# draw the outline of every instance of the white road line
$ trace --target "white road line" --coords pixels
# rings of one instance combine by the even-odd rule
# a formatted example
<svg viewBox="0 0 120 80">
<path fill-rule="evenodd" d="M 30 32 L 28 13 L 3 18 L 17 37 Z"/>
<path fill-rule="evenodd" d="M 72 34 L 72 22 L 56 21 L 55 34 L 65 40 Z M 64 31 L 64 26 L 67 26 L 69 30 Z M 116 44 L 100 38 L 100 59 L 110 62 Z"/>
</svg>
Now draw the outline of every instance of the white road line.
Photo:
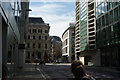
<svg viewBox="0 0 120 80">
<path fill-rule="evenodd" d="M 47 80 L 47 79 L 44 75 L 42 71 L 38 68 L 37 69 L 41 74 L 44 79 Z"/>
</svg>

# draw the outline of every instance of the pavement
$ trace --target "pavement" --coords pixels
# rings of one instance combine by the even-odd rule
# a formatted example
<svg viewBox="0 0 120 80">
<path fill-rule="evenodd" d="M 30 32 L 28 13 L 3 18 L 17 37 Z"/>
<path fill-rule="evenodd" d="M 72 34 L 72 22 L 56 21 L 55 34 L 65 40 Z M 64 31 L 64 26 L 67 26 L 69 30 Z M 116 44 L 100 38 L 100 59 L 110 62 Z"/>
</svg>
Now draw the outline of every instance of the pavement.
<svg viewBox="0 0 120 80">
<path fill-rule="evenodd" d="M 14 76 L 12 80 L 49 80 L 47 79 L 48 77 L 41 69 L 37 68 L 35 68 L 35 64 L 26 64 L 23 66 L 24 68 L 18 71 L 17 72 Z"/>
<path fill-rule="evenodd" d="M 86 69 L 90 69 L 93 70 L 91 69 L 98 70 L 109 72 L 111 73 L 112 72 L 113 73 L 120 74 L 120 67 L 106 67 L 94 66 L 85 66 Z"/>
</svg>

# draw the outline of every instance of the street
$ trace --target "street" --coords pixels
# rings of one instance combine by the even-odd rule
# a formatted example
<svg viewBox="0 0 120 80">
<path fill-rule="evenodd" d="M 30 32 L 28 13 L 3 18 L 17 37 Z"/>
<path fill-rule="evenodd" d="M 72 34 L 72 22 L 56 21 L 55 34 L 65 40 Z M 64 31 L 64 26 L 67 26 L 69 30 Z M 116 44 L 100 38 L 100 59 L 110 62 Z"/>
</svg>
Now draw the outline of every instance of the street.
<svg viewBox="0 0 120 80">
<path fill-rule="evenodd" d="M 47 64 L 45 65 L 39 65 L 38 68 L 43 70 L 49 77 L 47 78 L 54 80 L 69 80 L 73 78 L 73 75 L 70 70 L 70 65 L 64 64 Z"/>
<path fill-rule="evenodd" d="M 13 79 L 11 80 L 73 80 L 74 77 L 70 69 L 70 65 L 72 64 L 69 63 L 46 63 L 45 65 L 41 64 L 39 64 L 41 65 L 37 64 L 37 67 L 35 63 L 30 64 L 32 63 L 29 64 L 25 64 L 24 67 L 25 68 L 17 72 Z M 95 80 L 120 80 L 120 72 L 116 70 L 109 70 L 109 68 L 105 69 L 107 68 L 100 67 L 86 66 L 85 67 L 87 74 L 91 75 L 97 79 Z"/>
<path fill-rule="evenodd" d="M 71 72 L 70 67 L 70 63 L 69 65 L 67 64 L 47 64 L 45 65 L 39 65 L 38 68 L 43 71 L 46 76 L 47 74 L 47 78 L 51 79 L 52 80 L 70 80 L 75 77 L 73 75 Z M 86 70 L 87 74 L 93 75 L 97 80 L 120 80 L 120 74 L 114 71 L 111 72 L 103 70 L 103 68 L 96 67 L 98 68 L 94 67 L 86 67 Z"/>
</svg>

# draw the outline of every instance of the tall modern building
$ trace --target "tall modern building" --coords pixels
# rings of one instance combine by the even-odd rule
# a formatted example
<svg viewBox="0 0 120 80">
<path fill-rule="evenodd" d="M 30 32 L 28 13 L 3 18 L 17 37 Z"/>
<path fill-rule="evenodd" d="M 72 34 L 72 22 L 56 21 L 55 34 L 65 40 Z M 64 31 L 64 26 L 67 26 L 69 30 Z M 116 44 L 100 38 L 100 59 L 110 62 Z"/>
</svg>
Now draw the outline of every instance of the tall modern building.
<svg viewBox="0 0 120 80">
<path fill-rule="evenodd" d="M 87 1 L 85 0 L 76 0 L 76 18 L 75 33 L 75 54 L 77 55 L 77 59 L 81 59 L 83 62 L 83 64 L 84 62 L 87 66 L 88 62 L 93 62 L 94 57 L 95 53 L 95 30 L 96 30 L 95 27 L 96 29 L 95 24 L 95 4 L 94 0 Z"/>
<path fill-rule="evenodd" d="M 75 60 L 75 24 L 74 23 L 70 23 L 70 27 L 67 28 L 62 35 L 62 53 L 63 61 L 66 62 L 73 62 L 71 61 Z"/>
<path fill-rule="evenodd" d="M 26 62 L 35 62 L 36 59 L 40 60 L 41 59 L 47 60 L 48 58 L 48 56 L 50 52 L 50 46 L 49 31 L 50 27 L 49 24 L 45 23 L 41 17 L 29 17 L 29 23 L 28 27 L 26 31 L 27 32 L 26 37 L 27 35 L 26 42 Z"/>
<path fill-rule="evenodd" d="M 4 2 L 4 0 L 0 1 L 0 44 L 1 42 L 0 49 L 0 70 L 2 65 L 9 67 L 7 66 L 7 62 L 9 62 L 10 63 L 9 68 L 9 72 L 10 72 L 12 73 L 6 76 L 10 76 L 8 77 L 11 78 L 18 68 L 20 63 L 21 63 L 20 57 L 19 54 L 20 45 L 23 39 L 23 38 L 21 37 L 25 35 L 21 35 L 21 32 L 25 30 L 22 29 L 24 29 L 26 24 L 22 22 L 22 20 L 23 18 L 25 23 L 28 16 L 28 11 L 27 11 L 29 8 L 29 1 L 27 2 L 21 2 L 20 0 L 8 1 Z M 0 71 L 0 72 L 6 72 L 4 71 Z M 0 74 L 0 79 L 1 77 L 1 73 Z M 22 14 L 24 13 L 25 15 Z M 24 5 L 24 9 L 23 7 Z"/>
<path fill-rule="evenodd" d="M 80 18 L 80 4 L 79 0 L 76 0 L 76 18 L 75 31 L 75 53 L 77 56 L 76 55 L 77 59 L 79 58 L 80 50 L 80 20 L 79 22 Z"/>
<path fill-rule="evenodd" d="M 119 2 L 115 2 L 113 1 L 115 0 L 110 0 L 114 2 L 108 2 L 107 0 L 106 0 L 105 0 L 101 2 L 99 0 L 96 4 L 96 43 L 97 49 L 98 49 L 101 56 L 101 65 L 104 66 L 120 66 L 120 30 L 119 32 L 120 28 L 120 0 L 117 1 Z"/>
</svg>

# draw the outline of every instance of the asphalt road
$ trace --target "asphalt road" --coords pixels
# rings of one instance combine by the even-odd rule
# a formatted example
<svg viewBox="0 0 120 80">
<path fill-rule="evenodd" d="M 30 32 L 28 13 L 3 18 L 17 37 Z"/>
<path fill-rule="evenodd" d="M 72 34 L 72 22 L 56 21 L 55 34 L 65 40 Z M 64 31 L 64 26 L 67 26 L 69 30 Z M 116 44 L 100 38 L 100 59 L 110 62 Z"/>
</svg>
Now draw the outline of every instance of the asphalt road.
<svg viewBox="0 0 120 80">
<path fill-rule="evenodd" d="M 70 65 L 64 64 L 47 64 L 45 65 L 38 65 L 38 68 L 41 72 L 42 70 L 43 75 L 45 75 L 44 78 L 45 76 L 47 80 L 49 79 L 50 80 L 72 80 L 74 78 L 73 74 L 72 74 L 70 69 Z M 97 80 L 120 80 L 120 75 L 119 77 L 120 74 L 115 73 L 117 72 L 112 72 L 104 71 L 100 68 L 88 67 L 86 67 L 86 70 L 87 74 L 93 75 Z"/>
<path fill-rule="evenodd" d="M 60 65 L 54 64 L 51 64 L 47 65 L 39 65 L 38 67 L 43 73 L 43 74 L 47 75 L 47 79 L 54 80 L 69 80 L 73 79 L 73 75 L 70 70 L 70 66 L 68 65 Z"/>
</svg>

